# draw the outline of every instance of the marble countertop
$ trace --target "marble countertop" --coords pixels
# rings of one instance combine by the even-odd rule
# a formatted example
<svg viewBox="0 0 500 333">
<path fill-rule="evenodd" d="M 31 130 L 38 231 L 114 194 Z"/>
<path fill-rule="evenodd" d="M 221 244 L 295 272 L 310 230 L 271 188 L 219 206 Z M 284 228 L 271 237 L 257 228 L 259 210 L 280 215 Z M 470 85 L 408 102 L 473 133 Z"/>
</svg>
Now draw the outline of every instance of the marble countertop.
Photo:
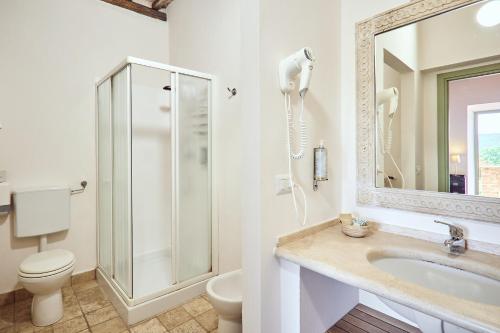
<svg viewBox="0 0 500 333">
<path fill-rule="evenodd" d="M 379 231 L 375 231 L 365 238 L 350 238 L 342 233 L 340 224 L 330 223 L 322 227 L 317 226 L 308 230 L 280 238 L 275 252 L 276 256 L 288 260 L 308 269 L 383 297 L 475 332 L 500 332 L 500 307 L 478 303 L 458 298 L 410 283 L 389 274 L 372 265 L 368 259 L 380 256 L 394 256 L 406 258 L 421 259 L 461 269 L 500 280 L 500 256 L 469 250 L 461 256 L 449 256 L 444 245 L 409 237 Z"/>
</svg>

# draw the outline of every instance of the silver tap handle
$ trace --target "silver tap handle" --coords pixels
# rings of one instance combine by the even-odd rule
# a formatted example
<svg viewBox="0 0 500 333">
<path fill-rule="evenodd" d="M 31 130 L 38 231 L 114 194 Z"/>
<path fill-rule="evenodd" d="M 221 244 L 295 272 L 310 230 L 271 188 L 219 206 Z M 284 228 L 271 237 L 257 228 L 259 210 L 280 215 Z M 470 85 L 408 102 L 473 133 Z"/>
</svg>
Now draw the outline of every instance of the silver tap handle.
<svg viewBox="0 0 500 333">
<path fill-rule="evenodd" d="M 461 227 L 451 224 L 437 220 L 434 220 L 435 223 L 441 224 L 445 225 L 449 227 L 449 232 L 452 239 L 458 240 L 462 240 L 464 237 L 463 233 L 463 229 Z"/>
</svg>

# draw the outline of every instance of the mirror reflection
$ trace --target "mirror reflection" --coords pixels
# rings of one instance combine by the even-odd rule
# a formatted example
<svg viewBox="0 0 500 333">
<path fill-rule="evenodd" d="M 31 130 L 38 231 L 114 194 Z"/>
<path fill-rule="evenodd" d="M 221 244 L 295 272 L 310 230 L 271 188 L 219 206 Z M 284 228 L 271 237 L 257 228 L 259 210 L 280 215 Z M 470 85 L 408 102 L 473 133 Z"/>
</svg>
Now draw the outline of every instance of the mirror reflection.
<svg viewBox="0 0 500 333">
<path fill-rule="evenodd" d="M 375 39 L 375 53 L 376 103 L 375 107 L 376 135 L 375 175 L 377 187 L 434 191 L 493 197 L 500 197 L 500 0 L 483 1 L 377 35 Z"/>
</svg>

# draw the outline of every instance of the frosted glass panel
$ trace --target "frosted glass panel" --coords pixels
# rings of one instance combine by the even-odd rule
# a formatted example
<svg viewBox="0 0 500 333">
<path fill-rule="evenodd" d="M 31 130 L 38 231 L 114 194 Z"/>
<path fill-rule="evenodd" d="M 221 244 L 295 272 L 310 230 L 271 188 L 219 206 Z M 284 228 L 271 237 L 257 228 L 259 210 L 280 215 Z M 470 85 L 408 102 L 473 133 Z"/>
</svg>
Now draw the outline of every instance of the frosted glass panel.
<svg viewBox="0 0 500 333">
<path fill-rule="evenodd" d="M 114 237 L 113 241 L 114 253 L 114 277 L 116 281 L 129 297 L 132 297 L 132 271 L 131 250 L 132 244 L 130 208 L 131 208 L 131 193 L 130 189 L 131 179 L 131 169 L 130 100 L 130 88 L 129 84 L 130 76 L 130 66 L 128 66 L 112 78 L 113 120 L 113 233 Z"/>
<path fill-rule="evenodd" d="M 99 254 L 99 266 L 108 276 L 112 276 L 112 152 L 111 105 L 111 81 L 108 79 L 99 86 L 97 91 L 98 95 L 98 170 L 99 177 L 98 184 L 98 198 Z"/>
<path fill-rule="evenodd" d="M 99 244 L 98 255 L 99 269 L 112 284 L 113 288 L 134 304 L 140 304 L 199 281 L 213 271 L 212 252 L 211 151 L 210 102 L 211 84 L 209 80 L 166 70 L 167 66 L 146 66 L 133 62 L 115 72 L 97 87 L 97 133 L 98 179 L 97 183 Z"/>
<path fill-rule="evenodd" d="M 178 261 L 178 280 L 181 282 L 211 271 L 212 261 L 211 242 L 212 232 L 211 215 L 210 178 L 209 174 L 211 160 L 210 153 L 209 126 L 209 81 L 205 79 L 179 74 L 177 117 L 178 133 L 177 152 L 178 156 L 177 167 L 177 195 Z"/>
<path fill-rule="evenodd" d="M 172 285 L 172 166 L 170 92 L 163 89 L 166 85 L 170 84 L 170 72 L 165 70 L 132 64 L 132 172 L 133 256 L 133 293 L 135 298 L 142 297 L 167 288 Z"/>
</svg>

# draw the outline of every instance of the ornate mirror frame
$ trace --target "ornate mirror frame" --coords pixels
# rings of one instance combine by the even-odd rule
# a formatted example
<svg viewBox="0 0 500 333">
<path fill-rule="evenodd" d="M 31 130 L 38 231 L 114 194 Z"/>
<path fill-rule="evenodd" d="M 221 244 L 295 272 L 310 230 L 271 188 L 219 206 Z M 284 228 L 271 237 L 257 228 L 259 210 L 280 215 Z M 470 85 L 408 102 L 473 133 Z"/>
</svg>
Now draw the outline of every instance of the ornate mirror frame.
<svg viewBox="0 0 500 333">
<path fill-rule="evenodd" d="M 455 9 L 481 1 L 482 0 L 414 0 L 406 4 L 378 15 L 370 19 L 358 23 L 356 31 L 357 51 L 357 175 L 357 200 L 359 204 L 399 209 L 432 214 L 479 220 L 496 223 L 500 223 L 500 199 L 450 193 L 384 188 L 376 188 L 375 183 L 375 83 L 375 35 L 402 26 Z"/>
</svg>

